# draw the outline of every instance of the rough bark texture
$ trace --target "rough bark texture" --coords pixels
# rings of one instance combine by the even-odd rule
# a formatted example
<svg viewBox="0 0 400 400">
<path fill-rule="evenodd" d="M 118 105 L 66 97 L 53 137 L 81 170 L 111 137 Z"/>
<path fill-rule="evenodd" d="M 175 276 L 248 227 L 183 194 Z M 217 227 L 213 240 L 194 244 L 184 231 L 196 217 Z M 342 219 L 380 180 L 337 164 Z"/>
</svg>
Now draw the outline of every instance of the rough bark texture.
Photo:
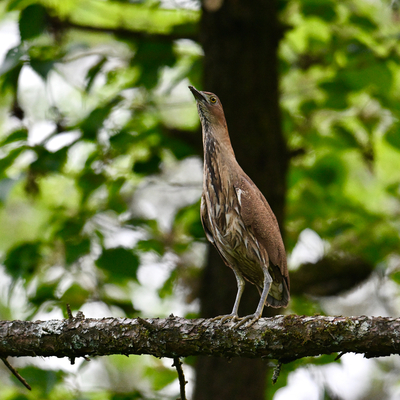
<svg viewBox="0 0 400 400">
<path fill-rule="evenodd" d="M 277 52 L 281 31 L 277 21 L 276 0 L 227 0 L 223 1 L 204 0 L 200 36 L 205 55 L 204 60 L 204 85 L 202 89 L 217 93 L 223 105 L 233 146 L 238 162 L 263 193 L 274 211 L 281 227 L 283 222 L 288 158 L 281 127 L 278 93 Z M 265 399 L 266 364 L 260 360 L 237 359 L 230 362 L 221 358 L 199 357 L 196 367 L 196 379 L 195 400 L 218 400 L 238 398 Z M 204 272 L 201 295 L 201 316 L 208 317 L 230 313 L 234 302 L 236 291 L 236 282 L 232 271 L 224 265 L 214 249 L 210 249 L 207 267 Z M 246 315 L 255 312 L 259 297 L 254 287 L 248 283 L 241 303 L 240 314 Z M 270 309 L 264 311 L 264 315 L 271 315 L 274 311 Z"/>
<path fill-rule="evenodd" d="M 337 352 L 348 352 L 363 353 L 367 357 L 387 356 L 400 353 L 400 318 L 374 317 L 330 317 L 320 316 L 310 317 L 290 315 L 262 319 L 248 329 L 231 329 L 232 323 L 222 324 L 206 319 L 189 320 L 177 317 L 172 317 L 165 319 L 126 319 L 116 318 L 88 319 L 74 318 L 70 319 L 28 322 L 24 321 L 0 321 L 0 357 L 17 356 L 40 356 L 75 357 L 118 354 L 148 354 L 158 357 L 186 357 L 192 355 L 201 355 L 231 358 L 239 357 L 277 359 L 286 362 L 302 357 Z"/>
</svg>

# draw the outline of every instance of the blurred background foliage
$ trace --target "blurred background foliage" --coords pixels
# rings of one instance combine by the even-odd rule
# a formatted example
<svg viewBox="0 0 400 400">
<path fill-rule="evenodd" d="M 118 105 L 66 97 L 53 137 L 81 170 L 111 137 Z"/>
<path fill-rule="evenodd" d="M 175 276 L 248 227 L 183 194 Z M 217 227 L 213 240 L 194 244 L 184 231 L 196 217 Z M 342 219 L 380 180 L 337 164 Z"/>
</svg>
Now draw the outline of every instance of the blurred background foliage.
<svg viewBox="0 0 400 400">
<path fill-rule="evenodd" d="M 201 137 L 196 109 L 187 84 L 201 88 L 203 53 L 198 41 L 201 10 L 198 1 L 186 1 L 8 0 L 0 3 L 0 147 L 0 319 L 44 319 L 65 317 L 65 303 L 89 317 L 164 317 L 171 313 L 189 317 L 196 316 L 199 279 L 207 248 L 199 218 L 199 199 L 201 191 Z M 399 60 L 400 16 L 397 1 L 335 0 L 279 0 L 279 17 L 286 31 L 279 50 L 283 127 L 292 156 L 288 179 L 285 237 L 293 283 L 293 299 L 287 312 L 398 315 L 400 272 L 400 69 Z M 28 394 L 4 369 L 0 369 L 1 399 L 58 399 L 134 399 L 177 398 L 178 390 L 172 361 L 145 357 L 111 357 L 70 365 L 64 360 L 14 360 L 34 390 Z M 343 394 L 326 379 L 315 379 L 315 371 L 307 376 L 317 389 L 317 397 L 309 393 L 305 398 L 367 398 L 366 391 L 382 398 L 395 398 L 400 364 L 393 358 L 376 362 L 368 371 L 375 374 L 353 397 Z M 311 363 L 332 365 L 333 357 L 322 357 L 319 361 L 305 360 L 285 369 L 276 387 L 269 387 L 266 398 L 290 396 L 290 373 Z M 368 278 L 361 290 L 339 297 L 335 296 Z M 188 380 L 193 382 L 192 359 L 188 359 L 185 367 Z"/>
</svg>

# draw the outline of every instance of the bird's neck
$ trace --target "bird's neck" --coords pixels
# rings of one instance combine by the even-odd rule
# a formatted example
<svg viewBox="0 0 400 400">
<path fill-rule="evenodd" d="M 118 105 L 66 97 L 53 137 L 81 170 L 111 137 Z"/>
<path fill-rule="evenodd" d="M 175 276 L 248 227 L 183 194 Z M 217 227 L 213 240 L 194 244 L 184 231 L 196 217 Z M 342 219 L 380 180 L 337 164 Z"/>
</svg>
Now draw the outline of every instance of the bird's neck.
<svg viewBox="0 0 400 400">
<path fill-rule="evenodd" d="M 232 179 L 235 179 L 237 173 L 241 169 L 236 160 L 228 134 L 221 138 L 221 135 L 217 136 L 215 132 L 208 132 L 203 129 L 204 164 L 204 184 L 207 188 L 210 183 L 215 195 L 215 201 L 219 204 L 226 195 L 226 191 L 231 187 Z"/>
<path fill-rule="evenodd" d="M 235 159 L 235 155 L 232 147 L 228 131 L 226 126 L 215 126 L 213 127 L 205 125 L 203 128 L 203 145 L 204 153 L 209 153 L 210 155 L 215 153 L 219 153 L 218 157 L 222 159 Z"/>
</svg>

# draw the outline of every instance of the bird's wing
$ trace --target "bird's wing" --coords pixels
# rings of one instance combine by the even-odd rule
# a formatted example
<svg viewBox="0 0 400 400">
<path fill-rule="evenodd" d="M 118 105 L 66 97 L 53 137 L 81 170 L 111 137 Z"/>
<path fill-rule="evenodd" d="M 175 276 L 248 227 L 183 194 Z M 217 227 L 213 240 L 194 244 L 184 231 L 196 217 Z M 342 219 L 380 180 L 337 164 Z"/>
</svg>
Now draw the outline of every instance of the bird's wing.
<svg viewBox="0 0 400 400">
<path fill-rule="evenodd" d="M 205 199 L 203 194 L 201 198 L 200 212 L 201 222 L 203 226 L 204 231 L 208 240 L 215 245 L 209 220 L 207 208 Z"/>
<path fill-rule="evenodd" d="M 201 220 L 203 227 L 204 231 L 209 242 L 212 243 L 222 259 L 225 264 L 233 269 L 236 276 L 236 274 L 241 273 L 235 269 L 234 270 L 232 267 L 222 252 L 221 252 L 216 243 L 213 236 L 212 231 L 210 224 L 206 202 L 203 193 L 201 200 L 200 212 Z"/>
<path fill-rule="evenodd" d="M 274 266 L 279 267 L 281 275 L 285 277 L 288 285 L 289 283 L 286 258 L 285 251 L 278 223 L 274 214 L 265 198 L 255 185 L 252 183 L 248 177 L 242 177 L 235 187 L 240 205 L 240 211 L 243 222 L 246 226 L 251 228 L 260 245 L 263 246 L 267 253 L 270 261 Z"/>
</svg>

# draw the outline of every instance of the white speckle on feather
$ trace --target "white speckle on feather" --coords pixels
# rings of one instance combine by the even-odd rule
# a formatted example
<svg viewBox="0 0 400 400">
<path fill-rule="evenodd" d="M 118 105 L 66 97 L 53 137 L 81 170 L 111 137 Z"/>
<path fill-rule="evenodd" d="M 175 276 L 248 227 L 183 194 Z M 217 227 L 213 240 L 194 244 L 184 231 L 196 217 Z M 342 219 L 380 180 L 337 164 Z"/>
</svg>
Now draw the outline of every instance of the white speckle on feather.
<svg viewBox="0 0 400 400">
<path fill-rule="evenodd" d="M 243 192 L 241 189 L 236 189 L 236 192 L 239 204 L 241 207 L 241 196 Z"/>
</svg>

